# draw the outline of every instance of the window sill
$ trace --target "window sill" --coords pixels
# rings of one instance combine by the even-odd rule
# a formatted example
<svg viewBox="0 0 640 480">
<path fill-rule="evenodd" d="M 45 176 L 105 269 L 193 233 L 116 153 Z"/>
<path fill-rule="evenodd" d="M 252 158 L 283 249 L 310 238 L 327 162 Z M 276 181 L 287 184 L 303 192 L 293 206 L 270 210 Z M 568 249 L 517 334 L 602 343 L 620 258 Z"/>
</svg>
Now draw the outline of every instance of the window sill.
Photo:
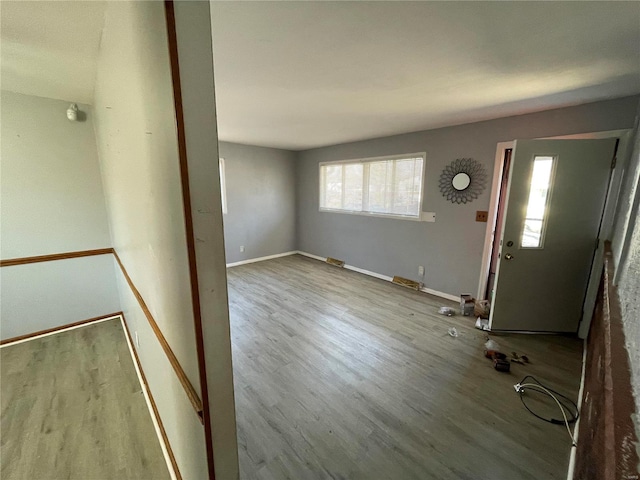
<svg viewBox="0 0 640 480">
<path fill-rule="evenodd" d="M 371 213 L 367 212 L 353 211 L 344 210 L 330 209 L 319 208 L 319 212 L 324 213 L 334 213 L 351 215 L 355 215 L 367 217 L 382 218 L 400 220 L 406 220 L 410 221 L 419 222 L 423 221 L 420 216 L 407 216 L 392 214 Z"/>
</svg>

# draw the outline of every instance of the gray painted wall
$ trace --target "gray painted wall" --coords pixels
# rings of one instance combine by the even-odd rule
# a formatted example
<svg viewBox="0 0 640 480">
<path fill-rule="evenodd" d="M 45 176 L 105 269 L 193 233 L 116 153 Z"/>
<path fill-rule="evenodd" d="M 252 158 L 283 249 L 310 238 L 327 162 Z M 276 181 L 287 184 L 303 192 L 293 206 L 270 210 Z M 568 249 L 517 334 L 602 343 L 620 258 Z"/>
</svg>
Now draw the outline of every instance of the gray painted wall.
<svg viewBox="0 0 640 480">
<path fill-rule="evenodd" d="M 65 116 L 70 102 L 1 91 L 1 158 L 0 213 L 1 225 L 0 234 L 1 258 L 6 259 L 111 247 L 109 229 L 93 128 L 93 118 L 87 106 L 79 105 L 85 121 L 71 122 Z M 1 338 L 5 339 L 119 311 L 120 307 L 112 262 L 108 255 L 4 267 L 0 270 L 1 282 Z"/>
<path fill-rule="evenodd" d="M 224 228 L 226 259 L 227 263 L 231 263 L 296 250 L 296 220 L 295 183 L 296 153 L 291 151 L 221 142 L 219 146 L 220 157 L 225 158 L 225 171 L 227 195 L 227 212 L 224 216 Z M 244 253 L 240 253 L 240 245 L 245 247 Z"/>
<path fill-rule="evenodd" d="M 339 145 L 300 152 L 297 167 L 297 234 L 299 250 L 322 256 L 336 257 L 354 266 L 389 276 L 398 275 L 425 282 L 426 287 L 449 294 L 476 293 L 480 270 L 486 223 L 475 222 L 475 211 L 489 209 L 490 184 L 478 199 L 465 205 L 452 205 L 440 193 L 438 187 L 439 174 L 446 165 L 457 158 L 471 157 L 484 164 L 491 179 L 497 143 L 504 141 L 619 129 L 633 128 L 639 96 L 624 98 L 512 117 Z M 426 174 L 422 210 L 436 212 L 436 223 L 428 223 L 397 219 L 376 218 L 318 211 L 318 162 L 417 152 L 426 151 Z M 420 264 L 425 267 L 424 279 L 417 276 Z"/>
</svg>

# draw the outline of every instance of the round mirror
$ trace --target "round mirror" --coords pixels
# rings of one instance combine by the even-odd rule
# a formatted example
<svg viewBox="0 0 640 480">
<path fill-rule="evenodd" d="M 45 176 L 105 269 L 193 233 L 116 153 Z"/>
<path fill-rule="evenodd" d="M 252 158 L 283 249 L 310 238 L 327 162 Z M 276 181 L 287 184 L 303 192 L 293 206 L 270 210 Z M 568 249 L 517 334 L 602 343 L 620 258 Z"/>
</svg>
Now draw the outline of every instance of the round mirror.
<svg viewBox="0 0 640 480">
<path fill-rule="evenodd" d="M 455 189 L 459 191 L 464 190 L 469 186 L 470 182 L 470 177 L 467 173 L 461 172 L 453 177 L 452 181 L 452 185 Z"/>
</svg>

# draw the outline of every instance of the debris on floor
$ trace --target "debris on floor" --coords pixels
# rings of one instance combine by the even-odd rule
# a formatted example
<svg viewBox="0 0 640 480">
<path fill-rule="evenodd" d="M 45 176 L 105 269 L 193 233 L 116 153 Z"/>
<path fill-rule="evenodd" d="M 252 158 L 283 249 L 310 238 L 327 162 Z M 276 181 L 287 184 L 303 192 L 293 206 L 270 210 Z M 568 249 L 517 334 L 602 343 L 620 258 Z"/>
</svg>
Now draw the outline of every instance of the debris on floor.
<svg viewBox="0 0 640 480">
<path fill-rule="evenodd" d="M 438 311 L 438 313 L 443 314 L 441 315 L 451 316 L 455 315 L 455 311 L 453 308 L 447 307 L 441 307 Z"/>
<path fill-rule="evenodd" d="M 529 362 L 529 358 L 525 355 L 519 355 L 515 352 L 512 352 L 512 355 L 511 362 L 516 363 L 523 365 L 530 363 Z"/>
<path fill-rule="evenodd" d="M 479 318 L 484 319 L 488 319 L 490 312 L 490 302 L 487 300 L 483 300 L 479 301 L 475 301 L 474 311 L 474 315 Z"/>
<path fill-rule="evenodd" d="M 489 331 L 489 320 L 484 318 L 478 317 L 476 322 L 475 324 L 475 328 L 485 331 Z"/>
<path fill-rule="evenodd" d="M 456 328 L 454 327 L 450 327 L 448 331 L 448 333 L 450 336 L 455 338 L 459 336 L 459 334 Z"/>
<path fill-rule="evenodd" d="M 510 372 L 510 364 L 508 361 L 499 359 L 495 357 L 493 361 L 494 367 L 497 371 L 506 372 L 504 373 Z"/>
<path fill-rule="evenodd" d="M 461 312 L 463 316 L 470 316 L 474 314 L 475 304 L 475 300 L 471 294 L 460 294 L 460 306 Z"/>
<path fill-rule="evenodd" d="M 494 368 L 498 371 L 505 372 L 510 372 L 510 363 L 507 359 L 507 355 L 499 351 L 499 344 L 493 340 L 487 337 L 487 341 L 485 343 L 485 348 L 484 353 L 485 357 L 492 360 Z"/>
<path fill-rule="evenodd" d="M 487 350 L 491 350 L 496 351 L 500 350 L 500 345 L 495 341 L 491 339 L 487 336 L 487 340 L 484 345 L 486 351 Z"/>
<path fill-rule="evenodd" d="M 505 354 L 494 350 L 485 350 L 484 353 L 486 358 L 493 359 L 497 358 L 503 360 L 504 360 L 508 357 Z"/>
<path fill-rule="evenodd" d="M 511 352 L 511 357 L 509 357 L 500 351 L 500 346 L 497 341 L 492 340 L 487 334 L 487 339 L 484 345 L 484 354 L 486 358 L 492 360 L 494 368 L 498 371 L 505 372 L 509 372 L 510 370 L 511 363 L 516 363 L 522 365 L 524 365 L 531 363 L 527 355 L 521 355 L 514 351 Z M 479 317 L 476 326 L 481 320 Z"/>
</svg>

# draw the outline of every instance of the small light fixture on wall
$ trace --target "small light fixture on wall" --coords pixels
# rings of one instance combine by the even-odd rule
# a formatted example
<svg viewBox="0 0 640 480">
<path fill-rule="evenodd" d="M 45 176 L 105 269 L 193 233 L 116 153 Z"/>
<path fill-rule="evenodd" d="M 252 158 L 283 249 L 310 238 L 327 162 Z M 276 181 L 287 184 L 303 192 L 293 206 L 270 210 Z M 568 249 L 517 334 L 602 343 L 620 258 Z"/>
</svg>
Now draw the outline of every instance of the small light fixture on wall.
<svg viewBox="0 0 640 480">
<path fill-rule="evenodd" d="M 78 108 L 77 104 L 73 103 L 72 103 L 66 111 L 67 117 L 70 121 L 74 121 L 74 122 L 78 120 Z"/>
</svg>

